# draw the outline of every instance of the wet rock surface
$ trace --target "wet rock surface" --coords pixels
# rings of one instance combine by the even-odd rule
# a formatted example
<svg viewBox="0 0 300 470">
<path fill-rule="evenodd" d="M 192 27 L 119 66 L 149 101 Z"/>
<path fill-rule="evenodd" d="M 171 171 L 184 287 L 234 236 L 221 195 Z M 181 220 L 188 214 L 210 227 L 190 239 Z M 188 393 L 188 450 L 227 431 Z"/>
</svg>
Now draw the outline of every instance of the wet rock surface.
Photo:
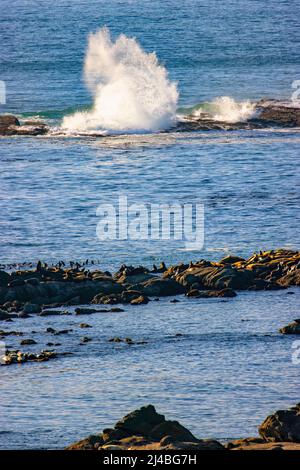
<svg viewBox="0 0 300 470">
<path fill-rule="evenodd" d="M 218 130 L 225 131 L 244 130 L 261 129 L 271 127 L 279 127 L 283 128 L 300 126 L 300 108 L 292 102 L 283 102 L 273 99 L 262 99 L 255 103 L 252 117 L 245 121 L 236 122 L 218 121 L 211 115 L 204 112 L 196 115 L 192 114 L 182 117 L 170 131 L 183 132 Z M 51 129 L 46 123 L 33 120 L 19 120 L 16 116 L 10 115 L 0 115 L 0 136 L 12 136 L 16 135 L 23 136 L 39 136 L 51 133 Z M 102 134 L 95 131 L 95 137 L 102 137 Z M 163 272 L 160 268 L 155 272 Z M 56 136 L 60 133 L 56 131 Z M 62 130 L 61 135 L 65 135 Z"/>
<path fill-rule="evenodd" d="M 204 112 L 199 115 L 195 115 L 191 114 L 177 124 L 175 130 L 188 132 L 193 131 L 226 130 L 224 131 L 260 129 L 274 127 L 284 128 L 289 127 L 300 127 L 300 108 L 296 106 L 293 102 L 283 102 L 276 100 L 268 99 L 264 99 L 255 103 L 252 117 L 245 121 L 239 122 L 229 122 L 217 121 L 210 115 Z"/>
</svg>

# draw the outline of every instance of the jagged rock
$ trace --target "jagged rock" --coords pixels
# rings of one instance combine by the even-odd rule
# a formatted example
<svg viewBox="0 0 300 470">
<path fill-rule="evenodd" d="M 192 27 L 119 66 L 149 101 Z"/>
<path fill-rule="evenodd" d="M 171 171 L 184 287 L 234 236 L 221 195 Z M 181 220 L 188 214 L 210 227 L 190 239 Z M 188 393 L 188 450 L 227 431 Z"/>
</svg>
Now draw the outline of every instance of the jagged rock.
<svg viewBox="0 0 300 470">
<path fill-rule="evenodd" d="M 287 410 L 280 410 L 271 415 L 269 415 L 259 427 L 259 433 L 262 438 L 267 441 L 278 442 L 276 441 L 293 442 L 300 442 L 300 403 L 293 407 Z"/>
</svg>

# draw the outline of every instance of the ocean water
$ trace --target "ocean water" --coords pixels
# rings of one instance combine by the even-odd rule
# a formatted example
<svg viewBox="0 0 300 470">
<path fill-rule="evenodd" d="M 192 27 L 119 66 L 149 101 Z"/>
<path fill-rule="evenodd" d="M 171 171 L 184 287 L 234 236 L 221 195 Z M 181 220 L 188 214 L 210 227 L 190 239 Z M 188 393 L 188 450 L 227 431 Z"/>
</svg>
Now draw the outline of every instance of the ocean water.
<svg viewBox="0 0 300 470">
<path fill-rule="evenodd" d="M 121 263 L 150 265 L 164 260 L 167 264 L 206 257 L 217 260 L 229 252 L 248 257 L 253 251 L 280 247 L 299 248 L 299 129 L 264 129 L 249 131 L 208 131 L 179 133 L 169 129 L 174 115 L 183 114 L 223 97 L 219 102 L 216 114 L 234 119 L 253 102 L 262 98 L 291 99 L 293 81 L 300 79 L 299 2 L 295 1 L 188 1 L 105 1 L 60 0 L 55 3 L 15 0 L 13 10 L 7 0 L 2 0 L 0 19 L 0 79 L 6 82 L 7 102 L 0 105 L 0 113 L 15 113 L 22 119 L 44 120 L 55 129 L 48 137 L 0 137 L 0 264 L 94 258 L 103 269 L 116 269 Z M 244 293 L 228 301 L 182 299 L 177 305 L 165 300 L 115 314 L 96 315 L 86 320 L 94 327 L 87 331 L 77 329 L 78 318 L 17 320 L 12 329 L 28 332 L 37 330 L 38 350 L 46 346 L 46 326 L 73 327 L 74 331 L 63 338 L 60 350 L 74 353 L 48 363 L 1 368 L 0 443 L 1 448 L 55 448 L 106 427 L 135 407 L 150 402 L 171 418 L 178 419 L 200 437 L 228 438 L 255 435 L 257 426 L 268 413 L 299 401 L 299 367 L 291 363 L 292 339 L 277 334 L 278 328 L 299 314 L 299 292 L 295 287 L 293 296 L 284 292 Z M 96 208 L 101 204 L 116 203 L 119 195 L 127 195 L 129 203 L 202 203 L 205 210 L 205 241 L 202 249 L 187 251 L 181 240 L 121 240 L 98 241 Z M 113 345 L 106 340 L 113 335 L 148 340 L 147 344 L 133 347 Z M 110 29 L 111 44 L 96 36 L 96 44 L 87 49 L 89 34 L 101 31 L 104 26 Z M 94 340 L 79 347 L 79 339 L 86 334 Z M 18 347 L 18 339 L 9 337 L 9 346 Z M 97 137 L 88 133 L 92 129 L 103 135 Z M 156 52 L 158 63 L 148 54 Z M 178 331 L 186 336 L 173 337 Z"/>
</svg>

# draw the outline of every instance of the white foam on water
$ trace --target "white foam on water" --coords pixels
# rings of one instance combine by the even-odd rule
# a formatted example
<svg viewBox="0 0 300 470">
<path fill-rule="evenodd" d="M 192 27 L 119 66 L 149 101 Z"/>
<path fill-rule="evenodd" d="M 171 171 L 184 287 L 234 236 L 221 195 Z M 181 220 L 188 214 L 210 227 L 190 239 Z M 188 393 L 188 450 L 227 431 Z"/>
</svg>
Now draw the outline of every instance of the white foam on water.
<svg viewBox="0 0 300 470">
<path fill-rule="evenodd" d="M 199 117 L 204 114 L 209 116 L 212 119 L 216 121 L 232 123 L 246 121 L 250 118 L 254 116 L 256 109 L 256 104 L 249 101 L 249 100 L 240 102 L 236 101 L 232 98 L 227 96 L 223 96 L 221 97 L 215 98 L 212 102 L 203 104 L 197 109 L 193 111 L 192 116 Z"/>
<path fill-rule="evenodd" d="M 62 128 L 71 132 L 99 130 L 106 130 L 114 132 L 151 132 L 169 128 L 175 123 L 178 97 L 176 82 L 169 81 L 167 69 L 159 63 L 155 53 L 148 53 L 144 51 L 134 38 L 129 38 L 122 34 L 113 42 L 108 28 L 103 28 L 94 34 L 90 34 L 84 65 L 84 75 L 85 81 L 93 96 L 94 102 L 91 111 L 77 112 L 69 116 L 65 116 L 62 123 Z"/>
</svg>

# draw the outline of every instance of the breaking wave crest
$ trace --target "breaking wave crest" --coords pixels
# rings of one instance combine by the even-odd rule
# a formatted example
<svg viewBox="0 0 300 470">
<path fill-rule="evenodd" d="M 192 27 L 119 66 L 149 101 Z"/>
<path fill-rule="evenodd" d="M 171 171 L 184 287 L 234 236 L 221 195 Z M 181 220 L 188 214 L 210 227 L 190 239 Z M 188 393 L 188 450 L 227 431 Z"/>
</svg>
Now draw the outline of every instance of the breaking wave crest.
<svg viewBox="0 0 300 470">
<path fill-rule="evenodd" d="M 217 98 L 210 102 L 200 104 L 192 108 L 190 115 L 195 118 L 205 118 L 213 120 L 213 121 L 230 123 L 243 122 L 249 119 L 254 117 L 256 110 L 256 104 L 249 101 L 243 101 L 239 102 L 230 97 L 226 96 L 222 96 Z"/>
</svg>

